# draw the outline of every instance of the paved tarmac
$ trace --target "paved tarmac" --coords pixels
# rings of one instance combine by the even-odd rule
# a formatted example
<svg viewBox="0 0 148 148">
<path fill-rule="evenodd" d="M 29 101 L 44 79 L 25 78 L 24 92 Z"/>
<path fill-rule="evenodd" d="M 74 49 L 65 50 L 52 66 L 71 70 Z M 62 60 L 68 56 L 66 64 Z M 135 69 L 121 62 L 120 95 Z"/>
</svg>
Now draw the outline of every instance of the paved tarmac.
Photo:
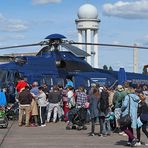
<svg viewBox="0 0 148 148">
<path fill-rule="evenodd" d="M 111 136 L 104 137 L 94 136 L 87 136 L 90 131 L 90 125 L 87 125 L 89 129 L 80 131 L 74 130 L 65 130 L 66 123 L 64 122 L 52 123 L 48 123 L 46 127 L 18 127 L 17 121 L 14 122 L 10 121 L 9 123 L 9 127 L 6 129 L 0 129 L 0 148 L 103 148 L 116 148 L 114 147 L 121 148 L 126 148 L 125 144 L 126 144 L 127 137 L 126 136 L 122 136 L 118 134 L 112 133 Z M 96 125 L 96 132 L 100 131 L 99 130 L 99 125 Z M 146 137 L 142 134 L 143 141 L 145 140 L 146 142 Z M 144 147 L 146 146 L 142 146 L 140 147 Z"/>
</svg>

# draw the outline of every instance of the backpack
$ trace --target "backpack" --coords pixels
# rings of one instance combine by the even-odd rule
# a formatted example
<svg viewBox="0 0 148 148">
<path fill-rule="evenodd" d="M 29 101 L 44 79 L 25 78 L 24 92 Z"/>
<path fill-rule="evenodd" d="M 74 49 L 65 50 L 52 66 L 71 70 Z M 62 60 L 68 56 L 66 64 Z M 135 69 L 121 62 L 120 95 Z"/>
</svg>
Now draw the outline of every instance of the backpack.
<svg viewBox="0 0 148 148">
<path fill-rule="evenodd" d="M 106 110 L 109 106 L 109 96 L 108 92 L 103 90 L 101 93 L 100 102 L 100 109 L 102 112 L 106 111 Z"/>
</svg>

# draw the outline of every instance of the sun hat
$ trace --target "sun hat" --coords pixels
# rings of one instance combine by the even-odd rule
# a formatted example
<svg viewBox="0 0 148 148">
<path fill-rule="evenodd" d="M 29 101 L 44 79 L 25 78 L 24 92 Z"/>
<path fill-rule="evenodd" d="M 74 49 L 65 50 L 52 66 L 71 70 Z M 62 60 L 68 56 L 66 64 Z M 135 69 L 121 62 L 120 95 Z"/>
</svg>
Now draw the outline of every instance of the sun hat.
<svg viewBox="0 0 148 148">
<path fill-rule="evenodd" d="M 122 85 L 118 85 L 117 88 L 118 91 L 123 91 L 124 89 Z"/>
</svg>

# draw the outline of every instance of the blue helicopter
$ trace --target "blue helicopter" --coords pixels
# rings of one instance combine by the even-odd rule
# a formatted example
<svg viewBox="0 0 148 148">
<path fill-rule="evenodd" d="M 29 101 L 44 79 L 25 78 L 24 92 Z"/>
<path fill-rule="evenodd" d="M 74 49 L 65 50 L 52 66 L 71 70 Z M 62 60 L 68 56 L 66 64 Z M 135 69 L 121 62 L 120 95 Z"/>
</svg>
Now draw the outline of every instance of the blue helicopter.
<svg viewBox="0 0 148 148">
<path fill-rule="evenodd" d="M 94 44 L 90 43 L 80 43 L 64 40 L 67 38 L 60 34 L 51 34 L 45 38 L 46 40 L 35 44 L 31 44 L 15 46 L 6 47 L 0 48 L 1 49 L 15 48 L 22 47 L 39 46 L 43 46 L 41 50 L 34 56 L 25 56 L 11 57 L 12 60 L 8 63 L 0 65 L 0 87 L 3 88 L 9 86 L 15 86 L 18 80 L 23 76 L 30 84 L 35 81 L 38 81 L 41 86 L 45 82 L 49 88 L 56 84 L 60 85 L 64 87 L 66 84 L 66 79 L 68 78 L 72 80 L 75 88 L 76 88 L 82 85 L 86 88 L 90 88 L 92 83 L 97 83 L 101 85 L 105 85 L 111 87 L 118 84 L 122 84 L 126 81 L 131 82 L 129 83 L 135 84 L 140 83 L 138 84 L 148 85 L 148 75 L 138 74 L 125 72 L 123 68 L 118 71 L 112 71 L 100 69 L 96 69 L 89 65 L 85 60 L 86 56 L 90 56 L 89 54 L 73 45 L 71 44 L 85 44 L 94 45 Z M 96 44 L 95 45 L 106 46 L 114 46 L 111 44 Z M 131 46 L 118 45 L 118 47 L 131 47 Z"/>
</svg>

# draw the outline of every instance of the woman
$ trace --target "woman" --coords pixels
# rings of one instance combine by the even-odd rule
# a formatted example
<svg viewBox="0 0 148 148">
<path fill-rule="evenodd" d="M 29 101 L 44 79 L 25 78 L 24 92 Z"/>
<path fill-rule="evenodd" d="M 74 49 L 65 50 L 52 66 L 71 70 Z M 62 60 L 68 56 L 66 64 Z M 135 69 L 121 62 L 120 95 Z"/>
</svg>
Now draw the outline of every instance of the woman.
<svg viewBox="0 0 148 148">
<path fill-rule="evenodd" d="M 110 122 L 111 121 L 107 120 L 107 118 L 110 112 L 109 101 L 109 95 L 108 91 L 106 87 L 103 87 L 100 97 L 99 108 L 99 114 L 100 128 L 100 132 L 99 136 L 103 136 L 106 137 L 106 136 L 111 134 L 111 129 Z"/>
<path fill-rule="evenodd" d="M 39 115 L 41 126 L 41 127 L 45 127 L 46 126 L 45 122 L 46 118 L 46 110 L 47 102 L 46 95 L 43 90 L 45 89 L 42 87 L 37 88 L 39 89 L 39 94 L 37 98 L 38 100 L 39 111 Z"/>
<path fill-rule="evenodd" d="M 67 86 L 67 105 L 69 108 L 70 109 L 74 108 L 75 106 L 76 101 L 75 100 L 74 94 L 73 87 L 69 86 L 68 88 Z"/>
<path fill-rule="evenodd" d="M 138 105 L 138 119 L 139 119 L 137 130 L 137 136 L 138 142 L 137 140 L 136 146 L 141 146 L 141 128 L 142 126 L 142 130 L 145 135 L 147 138 L 148 140 L 148 133 L 147 129 L 148 119 L 148 104 L 146 102 L 146 97 L 141 93 L 140 95 L 139 93 L 140 101 Z M 148 143 L 144 144 L 147 145 L 148 145 Z"/>
<path fill-rule="evenodd" d="M 126 126 L 122 126 L 121 129 L 123 131 L 128 135 L 128 140 L 127 145 L 131 146 L 135 146 L 135 145 L 137 141 L 137 140 L 134 135 L 133 133 L 133 129 L 136 129 L 137 125 L 137 115 L 138 103 L 140 99 L 139 98 L 135 93 L 135 90 L 133 88 L 129 88 L 129 94 L 125 96 L 125 97 L 122 103 L 121 112 L 121 116 L 124 116 L 128 114 L 129 111 L 131 118 L 131 124 L 130 124 Z"/>
<path fill-rule="evenodd" d="M 95 88 L 93 88 L 92 93 L 92 95 L 91 93 L 89 97 L 90 105 L 90 110 L 91 124 L 91 134 L 90 132 L 89 136 L 94 136 L 95 135 L 94 131 L 95 133 L 95 123 L 97 118 L 99 114 L 98 108 L 98 104 L 100 97 L 99 91 Z"/>
</svg>

